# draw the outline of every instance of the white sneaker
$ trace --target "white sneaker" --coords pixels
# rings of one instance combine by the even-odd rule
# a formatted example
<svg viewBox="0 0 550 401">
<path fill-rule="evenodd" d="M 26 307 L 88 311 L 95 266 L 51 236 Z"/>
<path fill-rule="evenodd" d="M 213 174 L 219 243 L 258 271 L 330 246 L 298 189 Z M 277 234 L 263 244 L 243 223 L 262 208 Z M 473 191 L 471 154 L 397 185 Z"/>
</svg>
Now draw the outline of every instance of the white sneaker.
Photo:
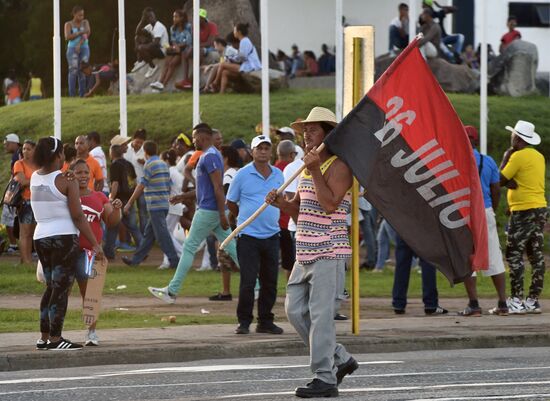
<svg viewBox="0 0 550 401">
<path fill-rule="evenodd" d="M 149 287 L 148 288 L 149 292 L 155 297 L 169 304 L 174 304 L 176 299 L 176 296 L 169 294 L 168 287 L 161 288 Z"/>
<path fill-rule="evenodd" d="M 162 270 L 169 269 L 170 267 L 170 265 L 168 261 L 164 260 L 161 264 L 160 266 L 159 264 L 158 270 Z"/>
<path fill-rule="evenodd" d="M 525 300 L 524 304 L 525 310 L 526 308 L 526 313 L 533 314 L 538 314 L 542 313 L 542 311 L 539 303 L 537 299 L 529 298 L 529 297 Z"/>
<path fill-rule="evenodd" d="M 162 90 L 164 89 L 164 85 L 159 81 L 157 81 L 152 83 L 151 82 L 150 87 L 151 87 L 158 90 Z"/>
<path fill-rule="evenodd" d="M 149 67 L 146 73 L 145 74 L 145 78 L 150 78 L 155 74 L 158 69 L 158 66 L 156 65 L 153 67 Z"/>
<path fill-rule="evenodd" d="M 144 67 L 146 64 L 146 62 L 144 61 L 136 61 L 131 71 L 133 73 Z"/>
<path fill-rule="evenodd" d="M 199 269 L 195 270 L 201 272 L 206 271 L 213 270 L 211 266 L 207 265 L 203 265 L 205 266 L 201 266 Z"/>
<path fill-rule="evenodd" d="M 86 334 L 85 342 L 85 346 L 98 346 L 99 344 L 99 338 L 97 335 L 95 330 L 91 331 L 89 330 Z"/>
<path fill-rule="evenodd" d="M 511 297 L 507 299 L 507 304 L 509 312 L 509 314 L 525 314 L 528 312 L 527 311 L 523 302 L 523 301 L 516 297 L 511 298 Z"/>
</svg>

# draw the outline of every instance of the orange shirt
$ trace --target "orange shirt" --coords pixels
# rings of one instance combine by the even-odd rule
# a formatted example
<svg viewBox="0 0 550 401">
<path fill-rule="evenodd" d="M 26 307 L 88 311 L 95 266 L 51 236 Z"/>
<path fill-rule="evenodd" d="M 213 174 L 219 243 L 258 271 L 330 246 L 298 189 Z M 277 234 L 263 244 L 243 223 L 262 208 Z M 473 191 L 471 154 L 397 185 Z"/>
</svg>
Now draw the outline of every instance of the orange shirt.
<svg viewBox="0 0 550 401">
<path fill-rule="evenodd" d="M 30 180 L 32 173 L 37 169 L 32 166 L 24 160 L 18 160 L 14 165 L 14 175 L 17 175 L 17 173 L 22 172 L 26 179 Z M 24 188 L 22 196 L 24 200 L 30 200 L 31 195 L 30 188 L 27 184 Z"/>
<path fill-rule="evenodd" d="M 197 150 L 191 155 L 187 163 L 189 165 L 194 169 L 196 166 L 200 157 L 203 153 L 203 151 Z"/>
<path fill-rule="evenodd" d="M 93 156 L 89 155 L 87 159 L 85 160 L 89 168 L 90 172 L 90 178 L 88 186 L 90 190 L 94 190 L 94 185 L 96 181 L 102 180 L 104 179 L 103 174 L 101 167 L 99 163 Z"/>
</svg>

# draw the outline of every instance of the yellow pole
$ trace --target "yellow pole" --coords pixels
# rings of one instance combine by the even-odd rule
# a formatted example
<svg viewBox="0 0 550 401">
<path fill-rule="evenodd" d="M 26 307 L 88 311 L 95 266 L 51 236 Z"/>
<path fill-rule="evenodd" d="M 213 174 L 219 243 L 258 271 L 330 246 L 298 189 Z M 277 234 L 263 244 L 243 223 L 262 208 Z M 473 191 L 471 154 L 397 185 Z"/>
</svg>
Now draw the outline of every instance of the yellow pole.
<svg viewBox="0 0 550 401">
<path fill-rule="evenodd" d="M 359 243 L 359 211 L 358 204 L 359 186 L 357 181 L 354 177 L 352 188 L 352 216 L 351 235 L 352 257 L 352 333 L 359 336 L 360 328 L 360 304 L 359 281 L 360 277 L 359 272 L 359 254 L 360 250 Z M 359 37 L 353 37 L 353 105 L 356 105 L 360 100 L 362 96 L 362 51 L 363 39 Z"/>
</svg>

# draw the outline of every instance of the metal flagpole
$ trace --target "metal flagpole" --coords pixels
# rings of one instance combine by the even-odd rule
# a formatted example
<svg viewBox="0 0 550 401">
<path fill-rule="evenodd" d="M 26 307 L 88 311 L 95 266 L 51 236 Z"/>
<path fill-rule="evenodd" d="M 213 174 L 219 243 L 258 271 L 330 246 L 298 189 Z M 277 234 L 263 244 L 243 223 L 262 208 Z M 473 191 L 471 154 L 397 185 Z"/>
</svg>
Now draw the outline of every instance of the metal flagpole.
<svg viewBox="0 0 550 401">
<path fill-rule="evenodd" d="M 54 20 L 53 50 L 54 96 L 54 136 L 59 139 L 61 139 L 61 54 L 60 31 L 60 13 L 59 4 L 60 0 L 53 0 Z"/>
<path fill-rule="evenodd" d="M 335 110 L 336 120 L 339 121 L 343 118 L 343 73 L 344 65 L 343 58 L 344 44 L 342 20 L 343 18 L 343 0 L 336 0 L 336 13 L 335 36 L 335 54 L 336 72 L 335 76 L 336 84 L 336 99 L 335 103 L 336 105 Z"/>
<path fill-rule="evenodd" d="M 417 0 L 409 0 L 409 44 L 415 38 L 416 34 L 416 22 L 418 18 L 417 4 Z"/>
<path fill-rule="evenodd" d="M 480 67 L 481 71 L 480 86 L 480 150 L 482 154 L 487 154 L 487 92 L 488 78 L 487 74 L 488 68 L 487 38 L 486 31 L 486 18 L 487 14 L 486 1 L 481 1 L 479 6 L 480 8 L 480 17 L 478 21 L 480 28 L 480 36 L 481 54 Z"/>
<path fill-rule="evenodd" d="M 120 123 L 120 135 L 124 137 L 128 137 L 127 128 L 127 101 L 126 58 L 125 20 L 125 0 L 118 0 L 118 16 L 119 38 L 119 81 Z"/>
<path fill-rule="evenodd" d="M 262 119 L 263 135 L 270 137 L 270 103 L 269 56 L 268 33 L 268 5 L 267 0 L 261 0 L 260 10 L 261 46 L 261 53 L 262 69 L 261 73 L 262 79 Z"/>
<path fill-rule="evenodd" d="M 199 16 L 200 0 L 193 0 L 193 126 L 194 126 L 200 123 L 200 98 L 199 96 L 200 84 L 200 20 Z"/>
</svg>

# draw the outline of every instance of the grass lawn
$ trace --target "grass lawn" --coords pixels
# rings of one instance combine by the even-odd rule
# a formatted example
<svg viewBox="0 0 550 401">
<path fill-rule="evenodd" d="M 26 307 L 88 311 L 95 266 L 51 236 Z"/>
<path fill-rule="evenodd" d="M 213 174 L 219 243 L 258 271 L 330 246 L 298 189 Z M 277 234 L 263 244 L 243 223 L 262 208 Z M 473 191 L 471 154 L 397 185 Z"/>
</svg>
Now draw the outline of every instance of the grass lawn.
<svg viewBox="0 0 550 401">
<path fill-rule="evenodd" d="M 169 326 L 188 325 L 235 323 L 235 316 L 230 316 L 205 315 L 197 316 L 182 315 L 175 313 L 176 319 L 174 324 L 162 319 L 168 315 L 165 313 L 141 313 L 111 310 L 101 312 L 101 329 L 128 328 L 147 328 L 149 327 L 160 328 Z M 39 314 L 37 309 L 20 309 L 14 310 L 4 309 L 0 309 L 0 333 L 36 331 Z M 81 330 L 85 327 L 82 321 L 82 315 L 80 311 L 74 310 L 69 310 L 64 321 L 64 330 Z"/>
<path fill-rule="evenodd" d="M 148 296 L 147 286 L 166 286 L 172 276 L 173 270 L 158 270 L 152 266 L 131 267 L 120 265 L 111 265 L 108 271 L 104 292 L 105 295 Z M 35 280 L 35 267 L 27 265 L 15 265 L 0 263 L 0 295 L 29 294 L 43 294 L 43 285 Z M 210 271 L 204 272 L 191 271 L 188 276 L 181 291 L 180 296 L 207 297 L 220 290 L 221 282 L 219 273 Z M 393 273 L 388 269 L 381 273 L 361 272 L 360 292 L 362 297 L 390 297 L 393 283 Z M 438 289 L 441 297 L 461 298 L 466 296 L 462 284 L 451 287 L 446 279 L 438 272 Z M 478 290 L 480 297 L 494 297 L 495 293 L 490 279 L 485 277 L 478 277 Z M 421 297 L 421 275 L 412 271 L 409 292 L 410 297 Z M 279 286 L 278 293 L 281 297 L 285 293 L 286 280 L 283 273 L 279 277 Z M 234 295 L 238 292 L 239 274 L 232 274 L 232 288 Z M 546 288 L 550 287 L 550 275 L 546 275 L 545 280 Z M 542 298 L 550 298 L 549 292 L 545 291 Z M 119 290 L 115 289 L 120 285 L 126 285 L 125 289 Z M 74 296 L 78 294 L 76 285 L 73 289 Z M 530 276 L 529 272 L 526 276 L 526 283 Z M 350 288 L 349 281 L 346 288 Z"/>
</svg>

